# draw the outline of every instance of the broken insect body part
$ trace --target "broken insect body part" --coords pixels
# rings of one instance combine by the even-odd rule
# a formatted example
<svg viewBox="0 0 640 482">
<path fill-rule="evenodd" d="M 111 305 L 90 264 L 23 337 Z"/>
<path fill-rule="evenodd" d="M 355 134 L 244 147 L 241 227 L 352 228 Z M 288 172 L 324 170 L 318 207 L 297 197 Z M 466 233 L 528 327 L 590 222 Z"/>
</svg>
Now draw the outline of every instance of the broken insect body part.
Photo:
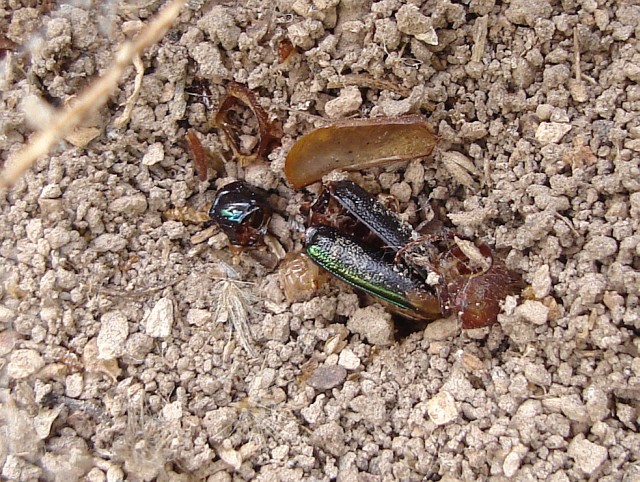
<svg viewBox="0 0 640 482">
<path fill-rule="evenodd" d="M 489 263 L 488 267 L 474 261 L 456 245 L 451 247 L 441 258 L 442 271 L 447 284 L 447 291 L 451 299 L 451 303 L 462 321 L 462 327 L 466 329 L 479 328 L 494 322 L 501 310 L 501 304 L 507 296 L 519 293 L 525 286 L 521 276 L 508 268 L 486 244 L 479 244 L 476 249 Z"/>
<path fill-rule="evenodd" d="M 246 87 L 240 84 L 233 82 L 227 86 L 227 92 L 221 102 L 217 112 L 212 121 L 213 126 L 222 130 L 235 156 L 243 166 L 265 159 L 269 152 L 281 143 L 282 131 L 278 121 L 270 121 L 267 113 L 258 102 L 254 93 Z M 257 123 L 257 134 L 259 139 L 255 148 L 250 152 L 243 152 L 238 138 L 244 131 L 245 123 L 237 120 L 233 110 L 244 105 L 251 110 Z"/>
<path fill-rule="evenodd" d="M 218 224 L 228 237 L 232 244 L 238 246 L 253 246 L 261 243 L 271 218 L 272 210 L 267 201 L 266 192 L 243 181 L 235 181 L 219 189 L 214 199 L 209 212 L 210 218 Z"/>
<path fill-rule="evenodd" d="M 189 129 L 185 136 L 188 150 L 191 158 L 194 162 L 195 170 L 200 181 L 205 181 L 209 179 L 209 169 L 213 170 L 215 174 L 220 175 L 224 172 L 224 161 L 221 155 L 217 153 L 213 153 L 203 146 L 199 138 L 194 129 Z"/>
<path fill-rule="evenodd" d="M 382 239 L 387 246 L 396 251 L 417 237 L 411 226 L 399 219 L 395 214 L 373 198 L 368 192 L 358 185 L 351 181 L 339 181 L 328 184 L 328 188 L 334 198 L 350 213 Z"/>
<path fill-rule="evenodd" d="M 318 264 L 337 277 L 399 308 L 402 314 L 411 318 L 431 320 L 454 313 L 461 319 L 463 328 L 476 328 L 494 323 L 500 311 L 500 304 L 508 294 L 517 294 L 523 286 L 520 276 L 509 270 L 487 245 L 461 240 L 448 231 L 421 237 L 377 201 L 366 191 L 351 181 L 340 181 L 326 184 L 326 191 L 349 213 L 385 242 L 386 247 L 393 251 L 375 248 L 362 240 L 333 226 L 322 225 L 312 226 L 307 230 L 306 253 Z M 336 218 L 335 213 L 325 216 L 315 214 L 314 220 L 329 221 Z"/>
<path fill-rule="evenodd" d="M 302 252 L 291 252 L 286 255 L 279 268 L 279 274 L 280 282 L 286 298 L 290 303 L 309 300 L 317 291 L 328 279 L 328 273 Z"/>
<path fill-rule="evenodd" d="M 419 115 L 412 115 L 395 118 L 353 119 L 341 121 L 314 130 L 300 138 L 290 150 L 285 161 L 285 175 L 290 185 L 297 189 L 321 180 L 323 176 L 336 169 L 351 170 L 358 170 L 389 162 L 405 161 L 430 155 L 437 142 L 437 137 L 424 117 Z"/>
<path fill-rule="evenodd" d="M 307 229 L 305 250 L 313 260 L 332 274 L 354 286 L 382 299 L 402 309 L 411 311 L 420 312 L 421 306 L 416 306 L 415 302 L 422 304 L 430 298 L 433 315 L 437 316 L 440 312 L 438 301 L 436 297 L 427 293 L 421 293 L 425 288 L 424 282 L 413 274 L 406 266 L 385 259 L 383 252 L 372 248 L 349 236 L 343 234 L 328 226 L 318 226 Z"/>
</svg>

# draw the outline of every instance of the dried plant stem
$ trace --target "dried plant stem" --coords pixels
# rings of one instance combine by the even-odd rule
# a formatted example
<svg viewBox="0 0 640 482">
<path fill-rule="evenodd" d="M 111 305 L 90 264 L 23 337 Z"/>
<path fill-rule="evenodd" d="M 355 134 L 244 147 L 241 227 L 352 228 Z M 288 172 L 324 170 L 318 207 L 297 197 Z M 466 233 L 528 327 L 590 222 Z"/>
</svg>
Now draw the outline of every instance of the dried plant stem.
<svg viewBox="0 0 640 482">
<path fill-rule="evenodd" d="M 133 58 L 133 63 L 136 69 L 136 75 L 134 83 L 134 90 L 130 97 L 127 99 L 124 112 L 115 120 L 113 126 L 117 129 L 124 127 L 129 121 L 134 107 L 140 92 L 144 75 L 144 66 L 139 54 L 137 52 Z"/>
<path fill-rule="evenodd" d="M 94 82 L 88 89 L 79 96 L 73 106 L 62 111 L 57 117 L 57 121 L 46 129 L 34 135 L 27 146 L 14 157 L 0 174 L 0 188 L 10 188 L 20 177 L 39 158 L 47 154 L 53 146 L 79 125 L 88 114 L 103 106 L 116 88 L 121 77 L 131 61 L 145 49 L 159 41 L 174 22 L 187 0 L 172 0 L 158 15 L 153 21 L 146 26 L 134 40 L 124 43 L 116 55 L 113 64 L 105 74 Z"/>
<path fill-rule="evenodd" d="M 251 344 L 253 338 L 248 324 L 249 312 L 249 299 L 250 295 L 246 291 L 246 285 L 244 291 L 242 288 L 242 282 L 226 279 L 218 282 L 218 288 L 219 297 L 215 317 L 217 322 L 223 322 L 230 321 L 237 338 L 249 356 L 255 357 L 256 353 Z"/>
</svg>

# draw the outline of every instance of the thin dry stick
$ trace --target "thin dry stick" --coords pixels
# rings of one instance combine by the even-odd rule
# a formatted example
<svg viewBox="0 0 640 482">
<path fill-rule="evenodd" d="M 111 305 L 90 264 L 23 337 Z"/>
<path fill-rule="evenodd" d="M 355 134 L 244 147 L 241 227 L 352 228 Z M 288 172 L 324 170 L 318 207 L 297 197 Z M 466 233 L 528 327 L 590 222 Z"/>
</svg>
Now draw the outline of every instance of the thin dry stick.
<svg viewBox="0 0 640 482">
<path fill-rule="evenodd" d="M 124 43 L 116 55 L 112 66 L 102 77 L 98 79 L 84 92 L 77 99 L 73 106 L 63 111 L 57 116 L 58 120 L 46 129 L 34 135 L 27 146 L 21 151 L 16 156 L 12 161 L 8 162 L 5 168 L 0 174 L 0 188 L 10 188 L 20 177 L 39 158 L 47 154 L 52 147 L 82 122 L 85 117 L 105 104 L 109 97 L 116 88 L 123 73 L 134 57 L 150 46 L 158 42 L 172 25 L 187 0 L 174 0 L 161 11 L 158 15 L 133 41 Z"/>
<path fill-rule="evenodd" d="M 144 75 L 144 65 L 138 53 L 133 58 L 133 63 L 136 69 L 136 75 L 134 83 L 134 90 L 130 97 L 127 99 L 124 112 L 114 121 L 113 126 L 117 129 L 124 127 L 129 121 L 134 107 L 140 92 Z"/>
</svg>

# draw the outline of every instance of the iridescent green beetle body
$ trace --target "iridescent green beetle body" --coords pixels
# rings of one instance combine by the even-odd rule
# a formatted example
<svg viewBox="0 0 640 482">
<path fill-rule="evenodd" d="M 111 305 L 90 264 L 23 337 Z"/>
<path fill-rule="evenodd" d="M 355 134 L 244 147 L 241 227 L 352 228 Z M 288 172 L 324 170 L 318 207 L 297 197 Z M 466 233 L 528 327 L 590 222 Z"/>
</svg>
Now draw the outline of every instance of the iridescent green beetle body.
<svg viewBox="0 0 640 482">
<path fill-rule="evenodd" d="M 352 285 L 402 308 L 411 309 L 411 303 L 407 298 L 406 294 L 423 288 L 424 283 L 407 268 L 401 264 L 385 262 L 382 252 L 375 250 L 351 237 L 343 234 L 328 226 L 311 227 L 307 232 L 307 253 L 314 261 L 331 273 Z"/>
<path fill-rule="evenodd" d="M 455 313 L 461 318 L 463 328 L 475 328 L 494 323 L 500 310 L 500 304 L 507 295 L 519 292 L 524 285 L 519 275 L 506 267 L 487 245 L 460 241 L 449 230 L 430 236 L 421 236 L 359 186 L 349 180 L 326 184 L 325 188 L 340 205 L 384 242 L 383 250 L 373 248 L 362 240 L 328 225 L 311 226 L 307 231 L 305 249 L 312 260 L 335 276 L 362 290 L 387 302 L 411 318 L 431 320 Z M 331 213 L 325 216 L 310 216 L 316 219 L 333 219 Z M 465 252 L 461 246 L 470 251 Z"/>
<path fill-rule="evenodd" d="M 331 195 L 351 214 L 383 240 L 390 251 L 386 252 L 373 248 L 356 237 L 343 233 L 330 226 L 312 226 L 307 230 L 305 249 L 312 260 L 335 276 L 360 289 L 383 300 L 399 309 L 408 317 L 431 319 L 437 318 L 441 313 L 438 297 L 433 289 L 407 265 L 394 259 L 395 253 L 412 241 L 419 237 L 410 226 L 402 222 L 396 215 L 374 199 L 371 195 L 355 183 L 348 181 L 338 181 L 326 186 Z"/>
</svg>

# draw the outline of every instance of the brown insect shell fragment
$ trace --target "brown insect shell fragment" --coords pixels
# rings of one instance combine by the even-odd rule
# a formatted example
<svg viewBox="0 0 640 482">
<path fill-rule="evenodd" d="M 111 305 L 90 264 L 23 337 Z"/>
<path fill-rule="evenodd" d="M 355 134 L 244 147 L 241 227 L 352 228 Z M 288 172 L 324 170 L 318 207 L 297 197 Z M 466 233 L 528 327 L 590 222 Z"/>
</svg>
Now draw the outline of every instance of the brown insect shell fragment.
<svg viewBox="0 0 640 482">
<path fill-rule="evenodd" d="M 308 257 L 301 253 L 289 253 L 286 256 L 279 269 L 280 283 L 287 299 L 290 303 L 303 301 L 309 298 L 327 281 L 328 277 L 327 272 L 323 270 Z"/>
<path fill-rule="evenodd" d="M 277 45 L 278 61 L 282 63 L 286 62 L 292 55 L 296 50 L 294 46 L 288 38 L 284 38 L 279 41 Z"/>
<path fill-rule="evenodd" d="M 517 295 L 526 286 L 519 274 L 508 269 L 505 263 L 497 257 L 491 248 L 485 244 L 474 245 L 470 242 L 456 239 L 455 244 L 451 246 L 447 252 L 441 255 L 438 261 L 439 272 L 443 275 L 447 288 L 440 293 L 446 293 L 446 299 L 441 294 L 441 303 L 450 307 L 459 317 L 464 329 L 470 329 L 488 326 L 494 323 L 501 310 L 501 304 L 508 295 Z"/>
<path fill-rule="evenodd" d="M 186 205 L 178 207 L 174 207 L 163 212 L 162 215 L 165 219 L 182 222 L 182 223 L 201 224 L 205 223 L 211 220 L 209 213 L 210 208 L 217 192 L 209 190 L 192 196 L 187 200 Z"/>
<path fill-rule="evenodd" d="M 240 84 L 233 82 L 227 86 L 227 92 L 220 104 L 218 110 L 212 120 L 212 126 L 222 130 L 235 156 L 243 166 L 261 160 L 265 160 L 268 153 L 281 142 L 282 132 L 280 125 L 277 121 L 271 121 L 267 113 L 258 102 L 254 93 L 246 87 Z M 245 133 L 245 128 L 250 126 L 250 122 L 241 122 L 235 111 L 243 106 L 248 107 L 253 114 L 257 123 L 257 130 L 258 142 L 251 152 L 245 152 L 239 137 Z"/>
<path fill-rule="evenodd" d="M 339 121 L 330 125 L 316 129 L 301 137 L 292 147 L 286 158 L 284 171 L 288 182 L 297 189 L 318 181 L 325 175 L 336 169 L 351 170 L 358 170 L 389 162 L 406 161 L 430 155 L 439 140 L 424 117 L 418 114 L 394 118 L 354 119 Z"/>
<path fill-rule="evenodd" d="M 220 154 L 211 152 L 209 149 L 205 148 L 196 133 L 194 129 L 189 129 L 185 136 L 188 150 L 191 158 L 194 162 L 195 170 L 200 181 L 205 181 L 209 179 L 209 171 L 212 170 L 214 175 L 221 175 L 224 171 L 224 160 Z"/>
</svg>

